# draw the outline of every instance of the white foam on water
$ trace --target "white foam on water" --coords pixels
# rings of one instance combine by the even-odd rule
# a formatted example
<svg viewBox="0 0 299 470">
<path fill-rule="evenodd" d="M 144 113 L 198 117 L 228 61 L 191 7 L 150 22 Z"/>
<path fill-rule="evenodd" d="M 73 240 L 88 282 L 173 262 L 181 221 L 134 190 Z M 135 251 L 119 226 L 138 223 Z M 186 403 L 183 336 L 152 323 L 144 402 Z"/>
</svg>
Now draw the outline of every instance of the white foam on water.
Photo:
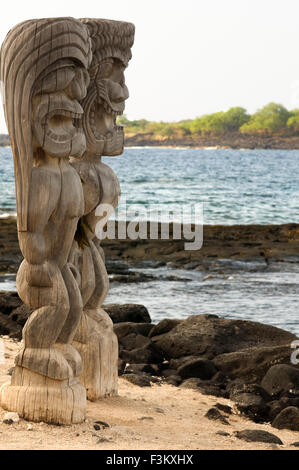
<svg viewBox="0 0 299 470">
<path fill-rule="evenodd" d="M 5 212 L 0 210 L 0 217 L 1 219 L 6 218 L 12 217 L 16 218 L 17 217 L 17 213 L 15 212 Z"/>
</svg>

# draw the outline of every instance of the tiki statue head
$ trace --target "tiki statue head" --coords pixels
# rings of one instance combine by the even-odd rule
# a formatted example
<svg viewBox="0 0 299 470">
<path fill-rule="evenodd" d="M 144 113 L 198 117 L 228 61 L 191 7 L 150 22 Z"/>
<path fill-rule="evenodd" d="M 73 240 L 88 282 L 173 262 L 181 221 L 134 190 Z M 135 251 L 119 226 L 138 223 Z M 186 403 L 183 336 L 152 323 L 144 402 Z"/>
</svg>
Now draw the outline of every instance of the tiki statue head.
<svg viewBox="0 0 299 470">
<path fill-rule="evenodd" d="M 1 52 L 1 77 L 4 108 L 7 126 L 10 135 L 15 167 L 18 222 L 18 231 L 27 231 L 28 201 L 32 167 L 45 153 L 53 157 L 81 156 L 85 149 L 85 138 L 79 124 L 83 111 L 78 101 L 85 97 L 89 79 L 87 71 L 91 61 L 91 45 L 87 28 L 83 23 L 72 18 L 48 18 L 29 20 L 19 24 L 9 31 L 2 45 Z"/>
<path fill-rule="evenodd" d="M 123 128 L 116 125 L 116 118 L 123 113 L 125 106 L 125 100 L 129 97 L 128 89 L 125 83 L 124 72 L 131 57 L 131 49 L 134 39 L 134 25 L 130 23 L 100 19 L 81 19 L 82 23 L 87 26 L 91 39 L 93 56 L 91 65 L 89 69 L 90 81 L 87 96 L 81 103 L 84 109 L 83 126 L 87 142 L 87 154 L 99 156 L 105 155 L 112 156 L 121 154 L 123 150 L 124 140 Z"/>
</svg>

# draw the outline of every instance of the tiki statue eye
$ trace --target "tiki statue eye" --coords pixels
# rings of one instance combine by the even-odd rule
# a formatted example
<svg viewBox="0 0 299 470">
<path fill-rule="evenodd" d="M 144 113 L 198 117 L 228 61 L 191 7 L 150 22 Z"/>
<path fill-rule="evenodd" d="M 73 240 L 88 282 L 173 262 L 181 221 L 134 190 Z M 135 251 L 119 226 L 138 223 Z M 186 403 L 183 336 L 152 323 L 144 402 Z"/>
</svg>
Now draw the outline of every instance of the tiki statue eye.
<svg viewBox="0 0 299 470">
<path fill-rule="evenodd" d="M 97 73 L 98 78 L 109 78 L 110 74 L 111 75 L 113 68 L 113 62 L 111 61 L 105 61 L 99 65 L 98 74 Z"/>
</svg>

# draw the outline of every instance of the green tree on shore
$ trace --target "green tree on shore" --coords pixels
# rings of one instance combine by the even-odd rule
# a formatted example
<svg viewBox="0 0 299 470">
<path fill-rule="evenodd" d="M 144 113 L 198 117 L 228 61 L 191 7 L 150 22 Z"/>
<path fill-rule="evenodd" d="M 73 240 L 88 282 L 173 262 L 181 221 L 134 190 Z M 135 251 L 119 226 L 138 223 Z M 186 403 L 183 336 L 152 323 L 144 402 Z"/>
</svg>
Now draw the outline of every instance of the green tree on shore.
<svg viewBox="0 0 299 470">
<path fill-rule="evenodd" d="M 245 108 L 239 107 L 231 107 L 223 116 L 223 120 L 227 131 L 237 131 L 241 128 L 240 127 L 247 123 L 250 119 L 250 115 L 247 112 Z"/>
<path fill-rule="evenodd" d="M 299 109 L 298 109 L 291 111 L 291 115 L 289 118 L 287 122 L 287 126 L 291 131 L 295 132 L 299 132 Z"/>
<path fill-rule="evenodd" d="M 249 121 L 240 127 L 240 132 L 249 134 L 262 133 L 274 133 L 279 131 L 286 127 L 287 122 L 290 116 L 290 112 L 283 106 L 279 104 L 274 103 L 270 103 L 265 106 L 252 115 Z"/>
<path fill-rule="evenodd" d="M 221 111 L 177 122 L 157 122 L 144 119 L 129 121 L 125 115 L 118 118 L 118 123 L 124 126 L 127 136 L 138 135 L 146 135 L 161 139 L 179 139 L 187 136 L 197 138 L 200 136 L 205 136 L 222 135 L 226 133 L 239 133 L 255 135 L 264 134 L 270 135 L 274 134 L 297 135 L 299 132 L 299 110 L 288 111 L 283 105 L 272 102 L 257 111 L 257 112 L 250 116 L 245 108 L 236 106 L 231 108 L 227 111 Z"/>
</svg>

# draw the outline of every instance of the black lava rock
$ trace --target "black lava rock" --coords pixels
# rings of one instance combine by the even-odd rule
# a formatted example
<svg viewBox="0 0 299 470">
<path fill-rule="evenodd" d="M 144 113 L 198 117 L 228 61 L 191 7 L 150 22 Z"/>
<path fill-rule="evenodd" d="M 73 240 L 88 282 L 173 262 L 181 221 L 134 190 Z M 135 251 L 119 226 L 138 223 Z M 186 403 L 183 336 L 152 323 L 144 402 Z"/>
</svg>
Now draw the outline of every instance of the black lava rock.
<svg viewBox="0 0 299 470">
<path fill-rule="evenodd" d="M 210 420 L 217 420 L 221 422 L 223 424 L 229 425 L 229 423 L 225 417 L 226 416 L 223 416 L 217 408 L 213 407 L 208 410 L 204 416 Z"/>
<path fill-rule="evenodd" d="M 261 383 L 262 387 L 272 396 L 276 396 L 293 388 L 299 389 L 299 369 L 289 365 L 285 364 L 278 364 L 273 366 L 268 370 Z"/>
<path fill-rule="evenodd" d="M 299 431 L 299 409 L 295 407 L 288 407 L 284 409 L 277 415 L 272 423 L 272 426 L 278 429 L 287 429 L 295 431 Z"/>
<path fill-rule="evenodd" d="M 182 380 L 180 376 L 176 375 L 172 375 L 168 377 L 167 377 L 165 381 L 167 383 L 171 385 L 178 386 L 181 384 Z"/>
<path fill-rule="evenodd" d="M 170 331 L 182 321 L 183 320 L 171 319 L 164 319 L 161 321 L 156 325 L 154 325 L 149 336 L 151 337 L 160 335 L 166 333 Z"/>
<path fill-rule="evenodd" d="M 216 403 L 215 406 L 218 409 L 223 412 L 227 414 L 232 414 L 232 409 L 229 405 L 225 405 L 220 403 Z"/>
<path fill-rule="evenodd" d="M 203 380 L 208 380 L 212 378 L 216 374 L 217 370 L 214 364 L 210 361 L 206 359 L 194 359 L 184 363 L 183 365 L 178 368 L 178 374 L 184 379 L 195 377 L 195 378 L 199 378 Z"/>
<path fill-rule="evenodd" d="M 237 431 L 234 433 L 237 438 L 249 442 L 256 442 L 271 443 L 276 444 L 283 445 L 283 443 L 278 437 L 273 434 L 266 431 L 261 430 L 257 430 L 247 429 L 248 430 Z"/>
<path fill-rule="evenodd" d="M 136 375 L 138 374 L 126 374 L 122 377 L 131 383 L 135 385 L 137 385 L 141 387 L 150 386 L 151 386 L 151 378 L 145 374 L 141 375 L 142 374 Z"/>
<path fill-rule="evenodd" d="M 103 306 L 103 308 L 108 314 L 114 323 L 126 322 L 145 323 L 151 323 L 151 319 L 148 311 L 146 307 L 142 305 L 138 304 L 108 304 Z"/>
</svg>

